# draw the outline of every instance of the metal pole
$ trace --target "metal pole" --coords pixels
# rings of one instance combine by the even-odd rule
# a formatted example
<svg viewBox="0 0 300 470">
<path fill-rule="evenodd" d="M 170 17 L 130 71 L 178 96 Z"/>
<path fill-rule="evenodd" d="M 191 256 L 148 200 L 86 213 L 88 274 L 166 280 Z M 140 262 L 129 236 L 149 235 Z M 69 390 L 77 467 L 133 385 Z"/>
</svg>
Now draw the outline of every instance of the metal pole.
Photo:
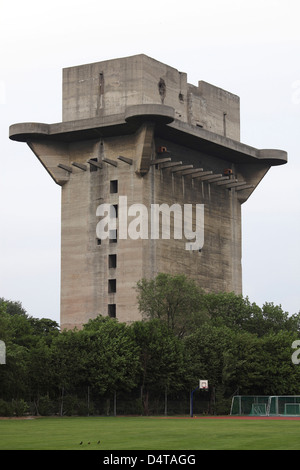
<svg viewBox="0 0 300 470">
<path fill-rule="evenodd" d="M 114 392 L 114 414 L 115 418 L 117 414 L 117 395 L 115 390 Z"/>
<path fill-rule="evenodd" d="M 191 392 L 190 403 L 190 417 L 193 418 L 193 396 L 194 392 L 198 390 L 199 388 L 199 386 Z"/>
<path fill-rule="evenodd" d="M 165 390 L 165 404 L 164 413 L 166 417 L 167 415 L 167 403 L 168 393 L 168 389 L 166 385 Z"/>
</svg>

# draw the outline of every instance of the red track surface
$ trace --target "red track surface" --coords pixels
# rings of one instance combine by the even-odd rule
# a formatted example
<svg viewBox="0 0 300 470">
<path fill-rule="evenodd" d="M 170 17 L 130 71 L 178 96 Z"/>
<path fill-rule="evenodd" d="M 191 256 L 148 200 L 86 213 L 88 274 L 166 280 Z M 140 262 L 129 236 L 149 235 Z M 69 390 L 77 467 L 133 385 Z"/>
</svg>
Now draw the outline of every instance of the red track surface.
<svg viewBox="0 0 300 470">
<path fill-rule="evenodd" d="M 193 418 L 189 417 L 162 417 L 159 419 L 230 419 L 249 420 L 300 420 L 300 415 L 299 417 L 285 416 L 232 416 L 194 416 Z"/>
</svg>

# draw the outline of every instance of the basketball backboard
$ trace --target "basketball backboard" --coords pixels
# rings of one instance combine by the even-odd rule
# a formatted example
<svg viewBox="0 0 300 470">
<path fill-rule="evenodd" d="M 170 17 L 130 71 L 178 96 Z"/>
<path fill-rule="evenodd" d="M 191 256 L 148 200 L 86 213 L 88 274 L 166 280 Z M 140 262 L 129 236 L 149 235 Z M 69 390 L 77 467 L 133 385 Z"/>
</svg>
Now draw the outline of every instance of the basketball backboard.
<svg viewBox="0 0 300 470">
<path fill-rule="evenodd" d="M 208 380 L 200 380 L 199 383 L 199 389 L 202 390 L 208 390 Z"/>
</svg>

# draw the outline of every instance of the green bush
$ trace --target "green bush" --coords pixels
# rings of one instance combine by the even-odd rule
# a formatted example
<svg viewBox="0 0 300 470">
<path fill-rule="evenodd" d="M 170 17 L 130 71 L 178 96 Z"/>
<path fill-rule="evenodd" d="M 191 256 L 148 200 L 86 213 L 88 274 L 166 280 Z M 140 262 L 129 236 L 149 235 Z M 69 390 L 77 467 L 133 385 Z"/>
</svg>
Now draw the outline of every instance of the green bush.
<svg viewBox="0 0 300 470">
<path fill-rule="evenodd" d="M 22 399 L 18 399 L 20 400 L 14 400 L 13 399 L 12 404 L 14 411 L 15 415 L 18 417 L 24 416 L 24 414 L 28 411 L 29 407 L 27 403 Z"/>
<path fill-rule="evenodd" d="M 14 414 L 14 409 L 12 403 L 4 401 L 3 399 L 0 399 L 0 416 L 7 417 L 13 416 Z"/>
<path fill-rule="evenodd" d="M 57 407 L 56 403 L 53 402 L 47 394 L 46 396 L 39 397 L 38 408 L 38 413 L 43 416 L 50 416 L 56 413 L 54 412 L 57 411 Z"/>
</svg>

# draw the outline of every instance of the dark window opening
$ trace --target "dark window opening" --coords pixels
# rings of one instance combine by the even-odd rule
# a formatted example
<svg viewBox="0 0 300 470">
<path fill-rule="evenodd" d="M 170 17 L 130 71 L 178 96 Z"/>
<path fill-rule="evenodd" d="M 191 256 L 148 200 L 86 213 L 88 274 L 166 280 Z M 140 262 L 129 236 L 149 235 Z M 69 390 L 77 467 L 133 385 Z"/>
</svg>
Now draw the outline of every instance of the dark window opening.
<svg viewBox="0 0 300 470">
<path fill-rule="evenodd" d="M 116 304 L 108 304 L 108 316 L 112 318 L 116 318 Z"/>
<path fill-rule="evenodd" d="M 109 233 L 109 242 L 112 243 L 117 243 L 117 230 L 110 230 Z"/>
<path fill-rule="evenodd" d="M 110 217 L 113 218 L 118 218 L 118 204 L 114 204 L 110 206 Z"/>
<path fill-rule="evenodd" d="M 109 267 L 110 268 L 116 268 L 117 266 L 117 256 L 116 254 L 112 254 L 108 256 L 110 257 L 108 259 Z"/>
<path fill-rule="evenodd" d="M 111 279 L 109 280 L 108 281 L 108 293 L 116 293 L 116 279 Z"/>
<path fill-rule="evenodd" d="M 101 239 L 97 238 L 97 245 L 100 246 L 101 244 Z"/>
<path fill-rule="evenodd" d="M 96 165 L 90 164 L 90 172 L 94 172 L 97 171 L 98 167 Z M 91 158 L 90 161 L 92 162 L 96 162 L 97 164 L 98 160 L 97 158 Z"/>
<path fill-rule="evenodd" d="M 111 180 L 110 183 L 110 193 L 118 193 L 118 180 Z"/>
</svg>

